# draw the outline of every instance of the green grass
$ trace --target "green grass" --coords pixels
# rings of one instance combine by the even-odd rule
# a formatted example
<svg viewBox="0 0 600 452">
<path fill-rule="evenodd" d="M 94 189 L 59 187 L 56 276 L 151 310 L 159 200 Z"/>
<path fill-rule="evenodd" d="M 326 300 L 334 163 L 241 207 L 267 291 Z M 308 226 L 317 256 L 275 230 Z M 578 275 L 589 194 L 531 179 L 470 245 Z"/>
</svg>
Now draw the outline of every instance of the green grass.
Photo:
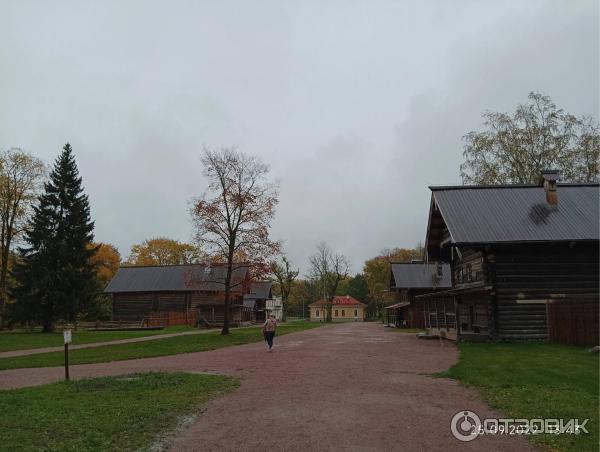
<svg viewBox="0 0 600 452">
<path fill-rule="evenodd" d="M 95 451 L 132 450 L 147 449 L 161 436 L 173 429 L 185 414 L 195 411 L 196 407 L 221 393 L 233 390 L 239 385 L 235 379 L 221 376 L 178 373 L 152 373 L 115 377 L 107 377 L 49 384 L 36 387 L 0 392 L 0 451 L 32 451 L 36 450 L 61 451 Z"/>
<path fill-rule="evenodd" d="M 102 346 L 94 348 L 71 350 L 69 356 L 69 364 L 82 364 L 106 362 L 205 351 L 230 346 L 262 341 L 261 327 L 233 329 L 228 336 L 221 336 L 218 330 L 203 334 L 182 336 L 160 339 L 144 342 Z M 0 370 L 19 368 L 48 367 L 63 365 L 64 355 L 62 351 L 34 355 L 0 359 Z M 278 326 L 277 335 L 286 334 L 322 326 L 323 324 L 307 322 L 293 322 L 288 324 Z"/>
<path fill-rule="evenodd" d="M 438 375 L 460 380 L 464 384 L 479 388 L 490 406 L 510 418 L 541 419 L 549 418 L 554 419 L 591 419 L 585 426 L 591 434 L 529 435 L 534 444 L 548 450 L 573 451 L 597 451 L 599 442 L 599 422 L 598 417 L 599 395 L 599 355 L 590 353 L 584 348 L 548 343 L 493 343 L 459 343 L 460 360 L 454 367 Z"/>
<path fill-rule="evenodd" d="M 0 332 L 0 352 L 59 346 L 63 346 L 63 336 L 62 332 L 53 333 L 29 332 L 12 332 Z M 83 344 L 141 337 L 195 330 L 196 329 L 184 326 L 176 326 L 158 330 L 114 331 L 73 331 L 73 344 Z"/>
</svg>

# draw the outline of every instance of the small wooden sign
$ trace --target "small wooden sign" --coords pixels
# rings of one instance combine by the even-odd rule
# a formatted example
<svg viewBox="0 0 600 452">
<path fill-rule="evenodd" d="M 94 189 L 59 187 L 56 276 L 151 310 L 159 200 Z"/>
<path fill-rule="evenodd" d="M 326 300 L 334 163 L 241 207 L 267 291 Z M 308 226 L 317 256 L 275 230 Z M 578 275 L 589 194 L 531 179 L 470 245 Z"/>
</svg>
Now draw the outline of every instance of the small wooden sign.
<svg viewBox="0 0 600 452">
<path fill-rule="evenodd" d="M 71 330 L 64 330 L 63 332 L 64 340 L 64 344 L 68 344 L 72 342 L 72 334 Z"/>
</svg>

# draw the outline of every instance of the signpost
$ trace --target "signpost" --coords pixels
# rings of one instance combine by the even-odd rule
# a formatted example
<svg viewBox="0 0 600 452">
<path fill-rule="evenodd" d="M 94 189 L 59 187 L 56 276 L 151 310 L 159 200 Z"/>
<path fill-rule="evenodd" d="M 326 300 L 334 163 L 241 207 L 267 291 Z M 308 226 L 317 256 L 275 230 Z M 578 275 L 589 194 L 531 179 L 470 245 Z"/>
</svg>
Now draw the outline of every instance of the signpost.
<svg viewBox="0 0 600 452">
<path fill-rule="evenodd" d="M 73 342 L 72 341 L 72 334 L 71 330 L 64 330 L 63 332 L 64 344 L 64 356 L 65 374 L 65 378 L 68 382 L 69 378 L 69 372 L 68 351 L 69 343 Z"/>
</svg>

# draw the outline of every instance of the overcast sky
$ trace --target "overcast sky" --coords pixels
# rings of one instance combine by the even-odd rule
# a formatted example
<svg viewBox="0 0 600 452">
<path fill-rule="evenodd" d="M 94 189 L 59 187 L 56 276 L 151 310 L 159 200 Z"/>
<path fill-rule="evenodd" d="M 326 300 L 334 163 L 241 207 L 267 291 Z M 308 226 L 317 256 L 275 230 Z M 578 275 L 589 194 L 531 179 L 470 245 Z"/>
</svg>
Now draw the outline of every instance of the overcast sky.
<svg viewBox="0 0 600 452">
<path fill-rule="evenodd" d="M 284 240 L 288 256 L 304 270 L 317 242 L 324 241 L 349 257 L 353 273 L 361 270 L 363 261 L 390 247 L 411 247 L 424 240 L 430 194 L 427 185 L 460 183 L 458 167 L 462 159 L 462 134 L 479 127 L 484 110 L 510 111 L 533 90 L 550 95 L 558 105 L 575 114 L 598 115 L 598 1 L 532 1 L 263 1 L 32 1 L 0 0 L 0 148 L 21 147 L 51 163 L 67 140 L 72 144 L 96 222 L 96 240 L 115 244 L 126 259 L 131 245 L 159 235 L 189 241 L 192 230 L 187 211 L 188 201 L 205 189 L 199 157 L 203 145 L 214 147 L 229 146 L 262 157 L 281 184 L 280 206 L 272 229 L 275 238 Z"/>
</svg>

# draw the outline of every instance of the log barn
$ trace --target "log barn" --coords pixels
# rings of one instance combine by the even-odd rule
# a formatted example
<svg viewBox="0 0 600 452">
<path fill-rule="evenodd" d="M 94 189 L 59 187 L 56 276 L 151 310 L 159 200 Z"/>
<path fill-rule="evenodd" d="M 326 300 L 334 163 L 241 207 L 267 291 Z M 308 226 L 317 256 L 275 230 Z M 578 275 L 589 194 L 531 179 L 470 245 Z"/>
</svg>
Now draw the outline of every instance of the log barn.
<svg viewBox="0 0 600 452">
<path fill-rule="evenodd" d="M 432 193 L 425 246 L 427 261 L 449 263 L 451 271 L 451 289 L 415 296 L 424 305 L 426 327 L 433 334 L 454 339 L 548 339 L 548 311 L 554 303 L 575 302 L 582 299 L 598 301 L 599 271 L 599 184 L 559 184 L 557 171 L 543 172 L 539 185 L 463 186 L 430 187 Z"/>
<path fill-rule="evenodd" d="M 413 328 L 424 328 L 425 322 L 422 302 L 415 302 L 415 296 L 440 290 L 451 289 L 450 265 L 446 263 L 426 263 L 420 262 L 413 262 L 391 263 L 390 282 L 390 292 L 395 293 L 397 302 L 385 308 L 386 314 L 386 321 L 389 326 Z"/>
<path fill-rule="evenodd" d="M 224 284 L 227 268 L 223 265 L 210 265 L 194 264 L 190 265 L 142 266 L 121 267 L 103 292 L 112 295 L 113 313 L 113 321 L 143 321 L 151 315 L 170 312 L 189 313 L 194 312 L 203 323 L 216 326 L 223 323 L 224 307 Z M 233 285 L 230 300 L 230 322 L 234 325 L 243 322 L 248 316 L 248 309 L 243 306 L 243 296 L 250 291 L 251 284 L 248 266 L 238 266 L 233 270 L 232 281 Z"/>
</svg>

